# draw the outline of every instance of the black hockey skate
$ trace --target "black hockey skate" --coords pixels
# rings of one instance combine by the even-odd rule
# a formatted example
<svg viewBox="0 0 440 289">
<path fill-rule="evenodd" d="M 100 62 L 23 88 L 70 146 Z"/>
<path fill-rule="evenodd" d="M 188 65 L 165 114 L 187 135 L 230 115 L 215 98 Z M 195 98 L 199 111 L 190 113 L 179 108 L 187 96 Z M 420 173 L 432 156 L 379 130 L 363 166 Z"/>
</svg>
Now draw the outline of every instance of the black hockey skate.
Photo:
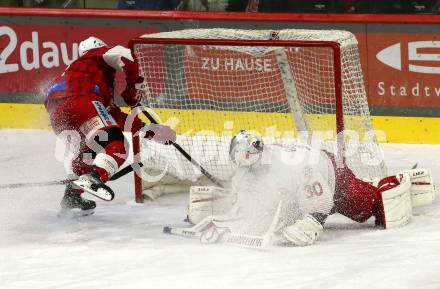
<svg viewBox="0 0 440 289">
<path fill-rule="evenodd" d="M 70 215 L 75 216 L 84 216 L 93 214 L 96 204 L 94 201 L 85 199 L 81 197 L 80 190 L 73 189 L 71 183 L 69 183 L 66 188 L 65 192 L 60 204 L 61 208 L 60 216 Z"/>
<path fill-rule="evenodd" d="M 81 175 L 78 180 L 73 181 L 73 185 L 78 188 L 83 190 L 88 193 L 94 196 L 106 201 L 110 201 L 114 199 L 114 194 L 113 190 L 102 182 L 97 172 L 93 171 L 89 174 Z"/>
</svg>

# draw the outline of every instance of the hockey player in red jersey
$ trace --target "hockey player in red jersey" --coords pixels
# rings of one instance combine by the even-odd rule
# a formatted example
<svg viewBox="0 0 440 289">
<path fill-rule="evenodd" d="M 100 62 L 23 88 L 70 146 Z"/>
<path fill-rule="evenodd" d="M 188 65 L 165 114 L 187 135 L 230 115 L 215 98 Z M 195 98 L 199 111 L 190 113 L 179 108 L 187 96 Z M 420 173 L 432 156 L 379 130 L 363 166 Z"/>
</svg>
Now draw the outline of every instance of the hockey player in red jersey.
<svg viewBox="0 0 440 289">
<path fill-rule="evenodd" d="M 365 222 L 371 217 L 375 217 L 376 225 L 388 229 L 407 224 L 412 216 L 412 208 L 432 203 L 435 197 L 435 188 L 430 171 L 426 169 L 416 169 L 405 171 L 372 183 L 361 180 L 345 165 L 337 167 L 334 155 L 324 150 L 317 150 L 305 144 L 297 144 L 289 146 L 273 145 L 264 145 L 262 139 L 255 134 L 243 130 L 232 139 L 230 147 L 230 158 L 237 168 L 232 179 L 231 198 L 234 204 L 231 210 L 227 205 L 224 213 L 219 203 L 213 204 L 214 197 L 206 198 L 208 189 L 191 192 L 188 216 L 190 221 L 195 224 L 206 224 L 207 213 L 216 209 L 221 211 L 220 216 L 212 216 L 211 220 L 216 226 L 216 219 L 222 220 L 217 223 L 223 227 L 228 227 L 233 232 L 232 228 L 241 226 L 240 230 L 256 229 L 263 224 L 269 224 L 276 204 L 281 200 L 283 204 L 277 228 L 274 232 L 280 242 L 298 246 L 312 245 L 323 232 L 323 226 L 328 216 L 337 212 L 357 222 Z M 242 224 L 235 224 L 248 217 L 249 221 L 241 221 Z M 224 198 L 224 192 L 218 199 Z M 229 212 L 239 212 L 239 214 L 232 214 Z M 263 234 L 260 230 L 257 235 Z"/>
<path fill-rule="evenodd" d="M 72 170 L 80 178 L 68 184 L 61 204 L 62 210 L 79 209 L 85 211 L 94 209 L 96 205 L 94 201 L 83 199 L 80 194 L 85 191 L 105 200 L 112 200 L 114 195 L 111 189 L 105 184 L 124 162 L 127 155 L 126 141 L 122 132 L 127 116 L 114 103 L 114 88 L 116 71 L 124 71 L 126 78 L 126 88 L 121 94 L 126 104 L 132 107 L 138 106 L 139 102 L 135 85 L 143 81 L 138 72 L 138 65 L 131 54 L 130 50 L 121 46 L 109 47 L 101 40 L 95 37 L 90 37 L 79 44 L 79 58 L 69 65 L 48 89 L 45 104 L 54 132 L 58 135 L 66 131 L 78 132 L 81 137 L 81 141 L 78 156 L 72 162 Z M 153 139 L 164 144 L 169 144 L 175 140 L 175 132 L 168 127 L 157 125 L 150 125 L 149 130 L 156 133 Z M 132 132 L 138 131 L 141 127 L 141 123 L 137 119 L 131 127 Z"/>
</svg>

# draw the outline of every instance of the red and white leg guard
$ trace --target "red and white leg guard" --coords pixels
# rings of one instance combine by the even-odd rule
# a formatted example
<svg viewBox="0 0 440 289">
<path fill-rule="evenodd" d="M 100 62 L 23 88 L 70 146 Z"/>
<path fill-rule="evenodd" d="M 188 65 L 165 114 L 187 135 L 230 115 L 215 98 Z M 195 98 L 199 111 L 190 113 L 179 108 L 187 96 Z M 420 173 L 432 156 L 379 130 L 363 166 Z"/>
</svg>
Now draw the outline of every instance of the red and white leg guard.
<svg viewBox="0 0 440 289">
<path fill-rule="evenodd" d="M 376 213 L 377 225 L 383 225 L 385 229 L 389 229 L 406 225 L 410 220 L 412 216 L 412 205 L 410 188 L 411 186 L 410 175 L 407 173 L 403 173 L 396 176 L 391 176 L 381 180 L 378 185 L 378 189 L 381 194 L 382 202 L 379 202 L 378 208 Z"/>
<path fill-rule="evenodd" d="M 408 173 L 410 177 L 411 185 L 410 189 L 412 202 L 412 207 L 418 207 L 428 205 L 434 201 L 436 197 L 436 187 L 433 180 L 431 172 L 429 169 L 419 168 L 421 169 L 417 169 L 407 170 L 398 174 L 399 176 L 405 173 Z"/>
<path fill-rule="evenodd" d="M 87 120 L 80 125 L 79 129 L 85 137 L 85 143 L 96 155 L 92 164 L 103 182 L 106 182 L 118 169 L 124 162 L 127 156 L 125 146 L 126 141 L 123 134 L 122 130 L 112 116 L 108 112 L 102 103 L 97 101 L 92 101 L 87 103 L 87 109 L 90 111 Z"/>
<path fill-rule="evenodd" d="M 100 178 L 103 182 L 107 182 L 113 174 L 117 172 L 119 167 L 119 165 L 117 161 L 111 155 L 104 153 L 98 153 L 93 162 L 93 165 L 95 169 L 95 171 L 99 174 Z"/>
<path fill-rule="evenodd" d="M 228 190 L 219 187 L 211 186 L 191 186 L 189 194 L 189 201 L 187 214 L 189 222 L 193 224 L 197 224 L 207 217 L 209 216 L 220 215 L 226 214 L 233 206 L 233 205 L 236 200 L 236 196 Z"/>
</svg>

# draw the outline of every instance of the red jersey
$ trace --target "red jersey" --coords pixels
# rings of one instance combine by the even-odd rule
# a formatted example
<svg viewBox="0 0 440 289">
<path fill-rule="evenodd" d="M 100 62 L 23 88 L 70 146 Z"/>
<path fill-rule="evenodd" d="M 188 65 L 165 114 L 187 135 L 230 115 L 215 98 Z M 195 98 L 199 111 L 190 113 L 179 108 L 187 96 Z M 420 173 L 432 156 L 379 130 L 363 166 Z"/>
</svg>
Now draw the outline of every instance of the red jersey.
<svg viewBox="0 0 440 289">
<path fill-rule="evenodd" d="M 86 96 L 93 100 L 102 102 L 106 107 L 113 103 L 115 76 L 117 70 L 123 69 L 127 75 L 127 79 L 137 77 L 138 72 L 137 65 L 134 61 L 129 50 L 121 46 L 117 46 L 112 48 L 102 47 L 87 51 L 83 56 L 77 59 L 66 68 L 62 75 L 56 78 L 55 82 L 48 90 L 45 103 L 46 107 L 51 100 L 70 98 L 81 96 Z"/>
</svg>

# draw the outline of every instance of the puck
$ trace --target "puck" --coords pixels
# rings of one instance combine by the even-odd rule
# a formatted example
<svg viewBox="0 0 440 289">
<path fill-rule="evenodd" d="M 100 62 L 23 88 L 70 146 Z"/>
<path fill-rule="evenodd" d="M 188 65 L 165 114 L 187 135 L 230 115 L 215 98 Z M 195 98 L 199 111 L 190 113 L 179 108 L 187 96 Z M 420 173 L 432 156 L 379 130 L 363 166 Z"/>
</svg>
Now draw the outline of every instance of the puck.
<svg viewBox="0 0 440 289">
<path fill-rule="evenodd" d="M 170 234 L 171 232 L 171 227 L 167 226 L 164 226 L 163 229 L 163 233 L 165 233 Z"/>
</svg>

